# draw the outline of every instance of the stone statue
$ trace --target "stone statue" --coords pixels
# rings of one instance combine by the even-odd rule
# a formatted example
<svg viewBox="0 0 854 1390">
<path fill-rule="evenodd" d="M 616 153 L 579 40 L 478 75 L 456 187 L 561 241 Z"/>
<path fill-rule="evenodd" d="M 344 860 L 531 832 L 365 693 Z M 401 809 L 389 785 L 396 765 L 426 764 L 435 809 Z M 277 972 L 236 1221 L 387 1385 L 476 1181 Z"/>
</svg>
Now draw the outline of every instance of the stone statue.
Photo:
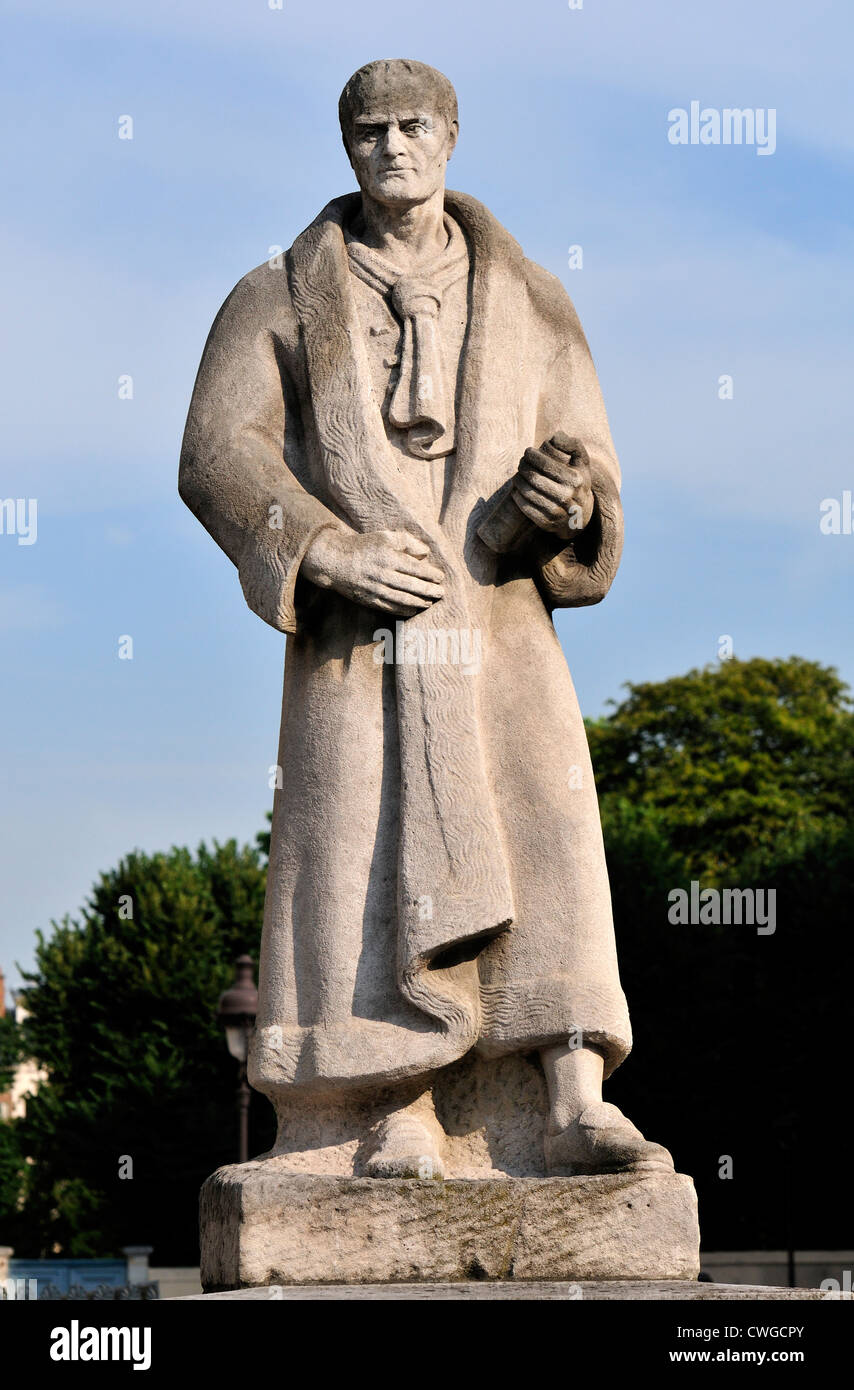
<svg viewBox="0 0 854 1390">
<path fill-rule="evenodd" d="M 551 618 L 553 608 L 594 604 L 606 596 L 619 562 L 622 534 L 618 465 L 588 345 L 560 281 L 533 263 L 481 203 L 444 185 L 458 130 L 456 94 L 447 78 L 418 61 L 371 62 L 348 80 L 338 104 L 343 141 L 360 190 L 331 201 L 285 255 L 245 275 L 219 312 L 203 355 L 183 443 L 180 495 L 235 564 L 249 607 L 288 637 L 281 732 L 251 1079 L 278 1107 L 286 1171 L 397 1178 L 504 1172 L 576 1175 L 674 1167 L 668 1151 L 646 1139 L 600 1090 L 631 1048 L 629 1017 L 619 977 L 597 799 L 581 714 Z M 438 1106 L 443 1075 L 477 1074 L 483 1114 L 489 1070 L 533 1063 L 544 1100 L 533 1157 L 513 1163 L 464 1161 L 465 1094 Z"/>
</svg>

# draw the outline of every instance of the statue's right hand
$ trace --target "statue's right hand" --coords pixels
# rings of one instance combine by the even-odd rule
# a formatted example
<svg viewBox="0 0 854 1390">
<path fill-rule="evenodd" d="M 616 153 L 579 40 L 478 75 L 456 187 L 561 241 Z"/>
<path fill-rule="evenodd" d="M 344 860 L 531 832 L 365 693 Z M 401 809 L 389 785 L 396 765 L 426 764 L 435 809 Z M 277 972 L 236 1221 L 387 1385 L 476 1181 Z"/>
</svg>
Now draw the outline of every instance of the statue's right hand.
<svg viewBox="0 0 854 1390">
<path fill-rule="evenodd" d="M 444 596 L 444 574 L 433 559 L 428 545 L 406 531 L 383 531 L 359 533 L 328 527 L 318 533 L 303 558 L 300 573 L 321 588 L 331 588 L 357 603 L 402 617 L 410 617 Z"/>
</svg>

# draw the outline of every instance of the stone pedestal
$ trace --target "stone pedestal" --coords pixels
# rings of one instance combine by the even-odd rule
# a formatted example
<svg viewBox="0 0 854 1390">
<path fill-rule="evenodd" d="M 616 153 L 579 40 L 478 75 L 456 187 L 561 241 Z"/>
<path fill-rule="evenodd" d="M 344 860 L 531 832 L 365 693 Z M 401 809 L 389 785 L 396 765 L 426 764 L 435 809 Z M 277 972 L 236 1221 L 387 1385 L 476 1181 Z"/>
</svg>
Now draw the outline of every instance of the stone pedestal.
<svg viewBox="0 0 854 1390">
<path fill-rule="evenodd" d="M 652 1170 L 586 1177 L 453 1179 L 445 1182 L 293 1174 L 284 1155 L 218 1169 L 206 1182 L 201 1193 L 201 1280 L 206 1291 L 269 1285 L 368 1284 L 486 1280 L 522 1281 L 695 1280 L 699 1270 L 699 1234 L 694 1183 L 685 1175 Z"/>
<path fill-rule="evenodd" d="M 554 1281 L 469 1281 L 465 1283 L 444 1283 L 288 1285 L 269 1285 L 222 1292 L 174 1297 L 169 1301 L 437 1301 L 645 1301 L 688 1301 L 693 1303 L 767 1301 L 854 1301 L 853 1292 L 831 1292 L 818 1288 L 796 1288 L 671 1280 L 558 1282 Z"/>
</svg>

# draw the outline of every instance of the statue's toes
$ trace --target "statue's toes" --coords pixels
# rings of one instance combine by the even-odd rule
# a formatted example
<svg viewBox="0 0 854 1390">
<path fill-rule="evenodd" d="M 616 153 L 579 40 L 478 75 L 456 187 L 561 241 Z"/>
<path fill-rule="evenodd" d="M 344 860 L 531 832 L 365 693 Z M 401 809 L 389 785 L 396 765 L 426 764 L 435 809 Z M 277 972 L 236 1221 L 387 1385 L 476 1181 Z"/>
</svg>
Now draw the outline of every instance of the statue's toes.
<svg viewBox="0 0 854 1390">
<path fill-rule="evenodd" d="M 365 1167 L 366 1176 L 374 1178 L 412 1178 L 426 1180 L 442 1180 L 445 1176 L 444 1165 L 438 1156 L 419 1154 L 387 1153 L 379 1152 L 367 1160 Z"/>
<path fill-rule="evenodd" d="M 635 1170 L 655 1169 L 674 1170 L 672 1155 L 662 1146 L 646 1140 L 642 1134 L 614 1105 L 603 1103 L 587 1108 L 574 1122 L 558 1133 L 546 1135 L 544 1143 L 547 1170 L 551 1173 L 561 1173 L 569 1176 Z"/>
<path fill-rule="evenodd" d="M 365 1162 L 365 1175 L 374 1178 L 418 1178 L 424 1180 L 442 1180 L 445 1176 L 445 1166 L 436 1137 L 430 1128 L 411 1116 L 394 1115 L 386 1118 L 378 1128 L 373 1151 Z"/>
</svg>

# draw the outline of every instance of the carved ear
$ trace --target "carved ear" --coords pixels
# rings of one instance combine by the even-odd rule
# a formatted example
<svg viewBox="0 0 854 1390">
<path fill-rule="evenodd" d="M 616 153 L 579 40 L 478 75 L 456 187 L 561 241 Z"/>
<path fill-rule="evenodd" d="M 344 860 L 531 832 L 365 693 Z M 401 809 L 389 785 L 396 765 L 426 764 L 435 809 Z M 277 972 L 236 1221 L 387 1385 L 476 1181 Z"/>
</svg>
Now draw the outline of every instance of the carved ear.
<svg viewBox="0 0 854 1390">
<path fill-rule="evenodd" d="M 352 155 L 346 138 L 342 130 L 342 142 L 344 146 L 350 166 L 355 170 Z"/>
</svg>

